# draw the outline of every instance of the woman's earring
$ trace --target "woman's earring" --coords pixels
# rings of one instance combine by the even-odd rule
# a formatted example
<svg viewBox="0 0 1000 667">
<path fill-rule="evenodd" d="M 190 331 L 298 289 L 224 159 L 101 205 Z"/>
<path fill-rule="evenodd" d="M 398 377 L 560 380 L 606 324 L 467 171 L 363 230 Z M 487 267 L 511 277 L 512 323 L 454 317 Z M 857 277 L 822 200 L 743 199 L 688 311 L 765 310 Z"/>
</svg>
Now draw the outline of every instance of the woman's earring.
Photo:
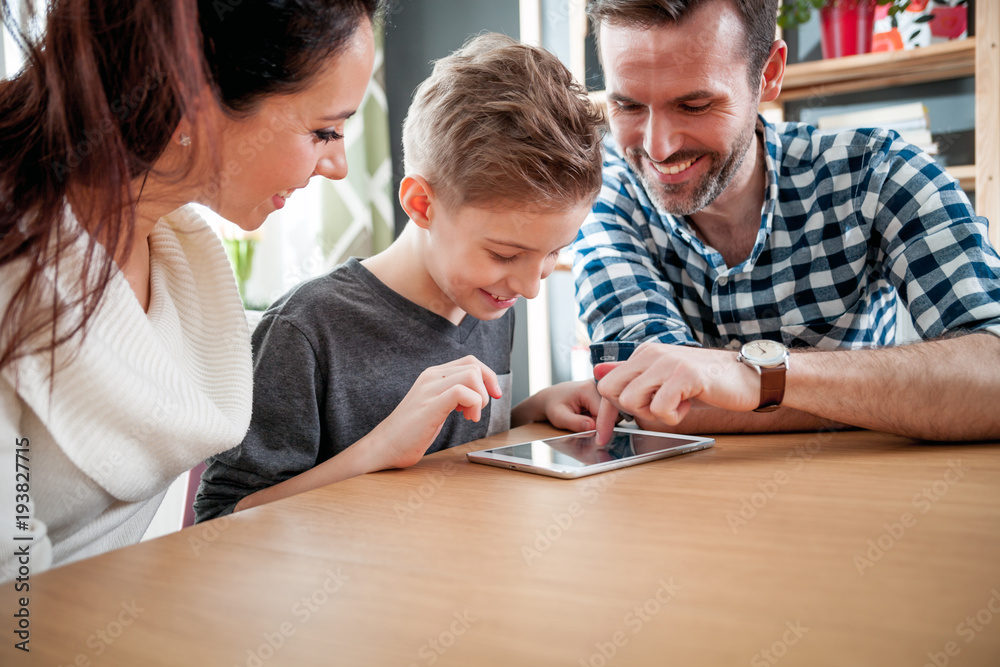
<svg viewBox="0 0 1000 667">
<path fill-rule="evenodd" d="M 187 147 L 191 145 L 191 137 L 185 134 L 180 134 L 179 139 L 179 144 L 184 147 Z"/>
</svg>

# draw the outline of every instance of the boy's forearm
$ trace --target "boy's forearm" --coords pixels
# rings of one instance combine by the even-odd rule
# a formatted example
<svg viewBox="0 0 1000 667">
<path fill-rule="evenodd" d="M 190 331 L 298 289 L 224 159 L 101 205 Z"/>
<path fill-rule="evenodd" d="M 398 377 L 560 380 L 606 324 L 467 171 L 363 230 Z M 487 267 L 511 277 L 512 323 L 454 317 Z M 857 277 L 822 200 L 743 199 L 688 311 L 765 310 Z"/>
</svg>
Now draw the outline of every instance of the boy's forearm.
<svg viewBox="0 0 1000 667">
<path fill-rule="evenodd" d="M 265 504 L 332 484 L 373 471 L 366 447 L 359 447 L 365 438 L 330 459 L 283 482 L 256 492 L 244 498 L 236 505 L 234 512 Z"/>
<path fill-rule="evenodd" d="M 521 402 L 511 410 L 511 428 L 520 426 L 531 423 L 546 421 L 545 406 L 543 392 L 538 392 Z"/>
</svg>

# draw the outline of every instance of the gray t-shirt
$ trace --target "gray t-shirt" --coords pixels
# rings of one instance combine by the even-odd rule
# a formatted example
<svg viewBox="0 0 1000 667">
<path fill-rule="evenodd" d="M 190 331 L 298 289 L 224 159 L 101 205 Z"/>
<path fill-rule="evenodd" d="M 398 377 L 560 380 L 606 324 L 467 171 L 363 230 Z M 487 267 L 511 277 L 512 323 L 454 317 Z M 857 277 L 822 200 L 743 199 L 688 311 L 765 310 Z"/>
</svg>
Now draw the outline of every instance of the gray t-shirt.
<svg viewBox="0 0 1000 667">
<path fill-rule="evenodd" d="M 428 453 L 455 446 L 510 428 L 510 356 L 514 326 L 513 311 L 494 321 L 481 321 L 467 315 L 459 326 L 411 302 L 386 286 L 354 258 L 328 274 L 294 288 L 268 310 L 253 334 L 254 370 L 253 415 L 248 433 L 240 446 L 209 459 L 194 505 L 198 522 L 226 514 L 245 496 L 288 479 L 334 456 L 370 432 L 394 410 L 424 369 L 472 354 L 498 374 L 505 399 L 490 401 L 479 422 L 466 421 L 460 413 L 451 413 Z"/>
</svg>

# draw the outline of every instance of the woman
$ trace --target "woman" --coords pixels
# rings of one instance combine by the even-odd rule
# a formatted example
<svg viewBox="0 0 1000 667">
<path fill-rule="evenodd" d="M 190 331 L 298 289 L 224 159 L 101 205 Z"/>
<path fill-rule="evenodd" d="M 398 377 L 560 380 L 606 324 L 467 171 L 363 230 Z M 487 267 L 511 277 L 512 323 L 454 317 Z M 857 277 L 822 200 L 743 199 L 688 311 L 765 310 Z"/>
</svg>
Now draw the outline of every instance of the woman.
<svg viewBox="0 0 1000 667">
<path fill-rule="evenodd" d="M 264 2 L 58 0 L 46 18 L 46 32 L 37 42 L 24 41 L 28 61 L 18 77 L 0 83 L 0 324 L 0 513 L 3 517 L 0 580 L 75 560 L 139 541 L 172 479 L 200 461 L 240 443 L 249 422 L 252 393 L 251 355 L 247 326 L 224 250 L 190 202 L 199 202 L 250 231 L 315 174 L 339 180 L 347 171 L 342 135 L 345 120 L 359 107 L 373 66 L 372 24 L 379 0 L 271 0 Z"/>
</svg>

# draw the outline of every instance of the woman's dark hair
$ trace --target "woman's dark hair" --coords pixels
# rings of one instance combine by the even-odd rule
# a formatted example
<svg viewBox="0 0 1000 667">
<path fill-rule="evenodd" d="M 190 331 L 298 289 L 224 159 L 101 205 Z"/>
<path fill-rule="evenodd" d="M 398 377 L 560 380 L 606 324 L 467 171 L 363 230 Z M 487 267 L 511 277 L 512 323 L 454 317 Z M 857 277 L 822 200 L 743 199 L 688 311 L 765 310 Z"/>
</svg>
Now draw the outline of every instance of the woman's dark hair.
<svg viewBox="0 0 1000 667">
<path fill-rule="evenodd" d="M 337 2 L 317 0 L 232 0 L 199 0 L 199 14 L 207 64 L 223 105 L 228 110 L 239 113 L 253 112 L 263 97 L 297 92 L 324 63 L 345 48 L 363 16 L 373 21 L 381 3 L 376 0 L 349 0 Z"/>
<path fill-rule="evenodd" d="M 185 110 L 194 110 L 200 93 L 210 86 L 223 110 L 235 115 L 252 114 L 266 96 L 300 91 L 325 61 L 343 48 L 363 20 L 374 20 L 381 0 L 56 0 L 50 4 L 43 33 L 33 36 L 15 20 L 10 0 L 0 0 L 4 22 L 25 54 L 25 67 L 13 78 L 0 83 L 0 266 L 22 263 L 15 273 L 19 281 L 0 323 L 0 370 L 26 354 L 53 353 L 61 345 L 84 333 L 120 260 L 128 257 L 133 247 L 134 207 L 139 195 L 130 186 L 150 171 L 170 140 Z M 90 237 L 80 262 L 62 262 L 68 248 L 80 239 L 61 224 L 68 198 Z M 78 286 L 71 299 L 48 290 L 46 275 L 61 272 Z"/>
</svg>

